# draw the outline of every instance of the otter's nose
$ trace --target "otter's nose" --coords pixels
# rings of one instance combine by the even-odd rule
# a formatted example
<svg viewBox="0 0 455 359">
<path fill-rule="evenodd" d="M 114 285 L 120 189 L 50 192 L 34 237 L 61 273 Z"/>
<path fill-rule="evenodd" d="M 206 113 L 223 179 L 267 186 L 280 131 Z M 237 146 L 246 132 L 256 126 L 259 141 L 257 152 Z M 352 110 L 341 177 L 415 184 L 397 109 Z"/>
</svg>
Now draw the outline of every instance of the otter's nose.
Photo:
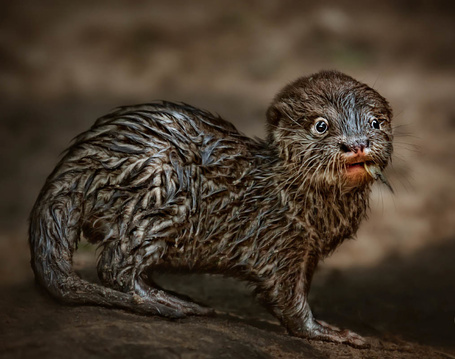
<svg viewBox="0 0 455 359">
<path fill-rule="evenodd" d="M 342 151 L 346 153 L 351 152 L 355 153 L 356 154 L 364 154 L 366 151 L 370 146 L 370 142 L 369 140 L 366 140 L 362 141 L 344 142 L 340 142 L 340 147 Z"/>
</svg>

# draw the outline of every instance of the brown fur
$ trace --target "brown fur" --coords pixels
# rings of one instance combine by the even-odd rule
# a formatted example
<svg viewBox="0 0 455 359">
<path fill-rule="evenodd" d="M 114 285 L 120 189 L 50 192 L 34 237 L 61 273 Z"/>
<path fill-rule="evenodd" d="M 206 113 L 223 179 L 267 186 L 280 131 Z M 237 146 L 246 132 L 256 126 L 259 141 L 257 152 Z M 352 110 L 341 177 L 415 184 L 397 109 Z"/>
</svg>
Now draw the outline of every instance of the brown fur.
<svg viewBox="0 0 455 359">
<path fill-rule="evenodd" d="M 330 253 L 344 240 L 354 236 L 367 211 L 371 179 L 365 176 L 351 184 L 344 175 L 347 167 L 346 153 L 366 144 L 369 150 L 369 160 L 383 169 L 390 159 L 392 148 L 391 111 L 385 99 L 372 89 L 339 72 L 322 72 L 309 77 L 302 78 L 284 88 L 276 97 L 267 112 L 269 138 L 265 141 L 248 138 L 238 132 L 233 125 L 204 111 L 189 106 L 164 102 L 120 108 L 96 121 L 92 128 L 78 136 L 48 179 L 37 200 L 30 217 L 30 241 L 32 264 L 37 280 L 54 296 L 68 303 L 92 304 L 123 308 L 142 313 L 179 317 L 191 314 L 206 314 L 211 310 L 175 297 L 151 285 L 145 275 L 151 268 L 181 269 L 230 275 L 255 283 L 257 295 L 294 335 L 346 343 L 356 346 L 364 345 L 363 340 L 353 333 L 339 330 L 313 318 L 307 300 L 312 274 L 319 260 Z M 81 235 L 102 247 L 97 269 L 104 287 L 81 280 L 72 270 L 72 256 Z M 314 122 L 320 116 L 329 122 L 329 130 L 323 136 L 314 132 Z M 373 129 L 370 125 L 371 118 L 381 119 L 381 129 Z"/>
</svg>

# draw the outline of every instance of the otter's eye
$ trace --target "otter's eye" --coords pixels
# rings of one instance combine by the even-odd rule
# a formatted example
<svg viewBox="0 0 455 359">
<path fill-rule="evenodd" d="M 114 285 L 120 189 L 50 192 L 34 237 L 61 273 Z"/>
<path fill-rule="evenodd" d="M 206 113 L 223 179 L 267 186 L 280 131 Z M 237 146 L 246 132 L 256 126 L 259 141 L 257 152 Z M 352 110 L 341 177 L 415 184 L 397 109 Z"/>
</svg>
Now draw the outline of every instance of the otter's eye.
<svg viewBox="0 0 455 359">
<path fill-rule="evenodd" d="M 321 134 L 325 133 L 328 129 L 328 124 L 326 120 L 318 119 L 315 124 L 314 127 L 316 133 Z"/>
<path fill-rule="evenodd" d="M 370 124 L 372 128 L 376 129 L 380 129 L 381 125 L 380 127 L 380 121 L 376 119 L 372 119 L 374 120 L 371 120 Z"/>
</svg>

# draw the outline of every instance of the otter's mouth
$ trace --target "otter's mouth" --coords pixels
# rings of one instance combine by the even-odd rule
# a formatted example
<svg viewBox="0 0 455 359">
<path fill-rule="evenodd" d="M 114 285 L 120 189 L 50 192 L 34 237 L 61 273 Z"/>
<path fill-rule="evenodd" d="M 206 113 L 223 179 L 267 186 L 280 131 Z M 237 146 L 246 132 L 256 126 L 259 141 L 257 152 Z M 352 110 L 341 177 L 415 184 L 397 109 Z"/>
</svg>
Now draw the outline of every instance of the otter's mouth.
<svg viewBox="0 0 455 359">
<path fill-rule="evenodd" d="M 346 166 L 348 172 L 352 171 L 361 170 L 366 170 L 366 167 L 369 167 L 374 164 L 373 163 L 372 161 L 360 161 L 362 162 L 348 163 Z"/>
<path fill-rule="evenodd" d="M 358 161 L 360 162 L 346 163 L 346 174 L 348 179 L 352 182 L 362 182 L 367 176 L 374 180 L 379 180 L 385 184 L 390 190 L 393 194 L 393 190 L 387 179 L 384 175 L 379 165 L 376 164 L 372 161 Z"/>
</svg>

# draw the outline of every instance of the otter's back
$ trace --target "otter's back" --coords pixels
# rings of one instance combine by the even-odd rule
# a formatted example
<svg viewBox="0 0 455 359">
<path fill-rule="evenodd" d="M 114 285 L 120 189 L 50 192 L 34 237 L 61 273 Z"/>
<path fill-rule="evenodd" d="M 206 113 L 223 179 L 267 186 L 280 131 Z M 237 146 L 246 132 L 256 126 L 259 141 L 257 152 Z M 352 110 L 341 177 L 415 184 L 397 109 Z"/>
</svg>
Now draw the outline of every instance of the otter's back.
<svg viewBox="0 0 455 359">
<path fill-rule="evenodd" d="M 81 222 L 84 235 L 94 242 L 104 241 L 125 236 L 136 228 L 141 238 L 146 230 L 141 223 L 150 223 L 150 217 L 160 217 L 165 213 L 174 213 L 175 222 L 167 224 L 176 232 L 180 225 L 187 226 L 189 216 L 202 216 L 211 201 L 216 201 L 216 194 L 227 190 L 237 192 L 234 187 L 243 176 L 258 146 L 257 142 L 239 133 L 233 125 L 209 113 L 187 105 L 162 102 L 120 108 L 98 119 L 90 129 L 78 136 L 48 180 L 42 194 L 46 203 L 50 203 L 56 199 L 77 197 L 82 206 Z"/>
</svg>

